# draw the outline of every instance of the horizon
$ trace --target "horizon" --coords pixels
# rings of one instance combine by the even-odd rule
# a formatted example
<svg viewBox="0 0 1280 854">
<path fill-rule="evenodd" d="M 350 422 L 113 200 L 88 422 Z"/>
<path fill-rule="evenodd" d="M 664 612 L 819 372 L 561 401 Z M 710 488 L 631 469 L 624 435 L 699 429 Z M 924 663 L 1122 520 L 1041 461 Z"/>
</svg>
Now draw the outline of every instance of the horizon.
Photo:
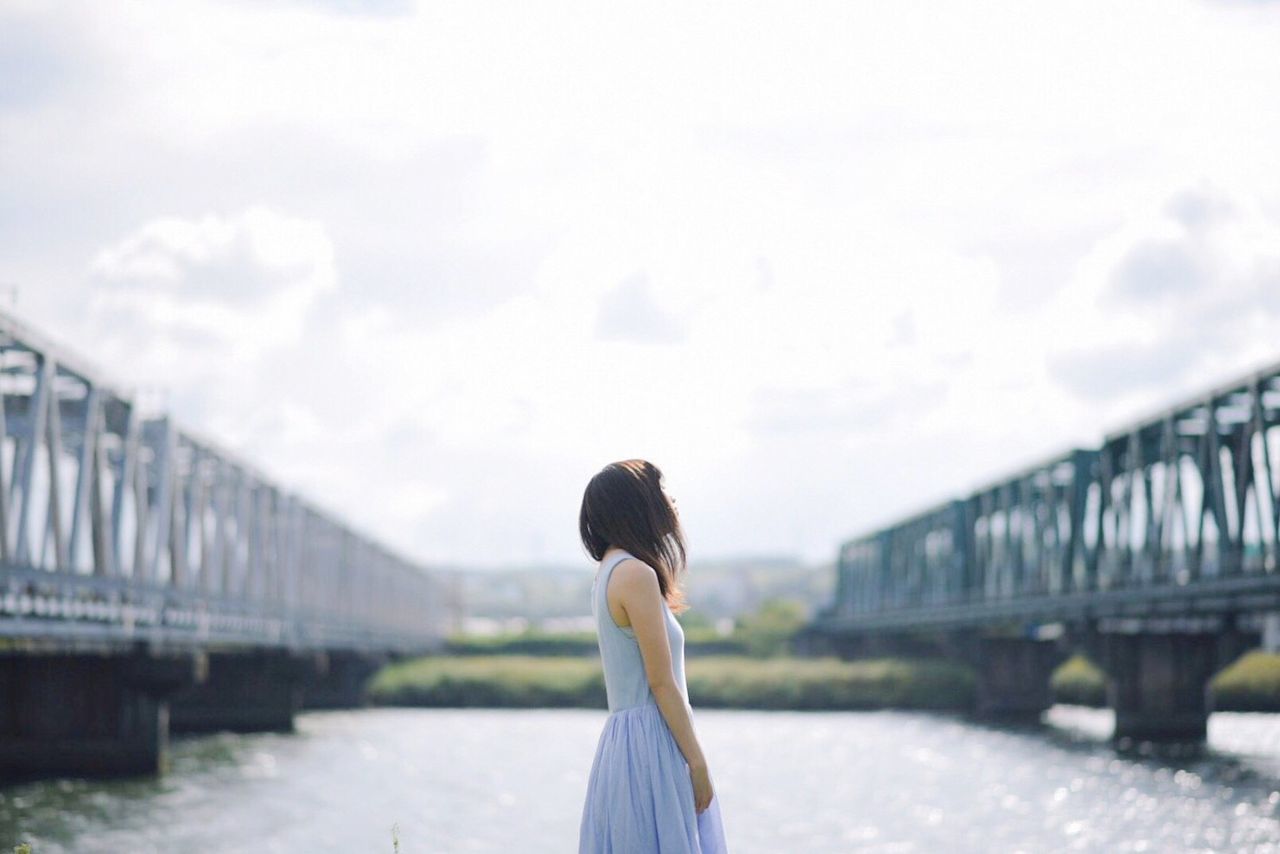
<svg viewBox="0 0 1280 854">
<path fill-rule="evenodd" d="M 835 552 L 829 560 L 808 561 L 798 555 L 762 554 L 731 554 L 717 555 L 700 558 L 691 555 L 688 566 L 692 570 L 700 566 L 712 567 L 731 566 L 743 564 L 775 564 L 808 568 L 818 568 L 834 564 Z M 509 572 L 568 571 L 589 570 L 594 563 L 584 554 L 581 564 L 566 562 L 457 565 L 443 564 L 425 568 L 441 572 L 471 572 L 488 573 Z"/>
</svg>

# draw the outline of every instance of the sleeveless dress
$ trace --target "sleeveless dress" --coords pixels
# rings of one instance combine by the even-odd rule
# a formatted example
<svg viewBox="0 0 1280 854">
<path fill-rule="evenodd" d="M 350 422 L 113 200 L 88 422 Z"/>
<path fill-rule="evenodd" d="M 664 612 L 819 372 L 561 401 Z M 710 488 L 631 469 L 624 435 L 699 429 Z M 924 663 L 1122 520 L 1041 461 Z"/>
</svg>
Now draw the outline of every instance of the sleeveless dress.
<svg viewBox="0 0 1280 854">
<path fill-rule="evenodd" d="M 579 854 L 723 854 L 727 852 L 717 792 L 703 813 L 696 813 L 693 787 L 687 763 L 649 687 L 640 650 L 632 628 L 618 626 L 609 611 L 606 594 L 610 572 L 631 554 L 624 552 L 598 573 L 592 591 L 592 610 L 597 629 L 609 711 L 591 767 L 580 828 Z M 677 685 L 688 703 L 684 664 L 684 636 L 682 628 L 664 601 L 663 606 Z"/>
</svg>

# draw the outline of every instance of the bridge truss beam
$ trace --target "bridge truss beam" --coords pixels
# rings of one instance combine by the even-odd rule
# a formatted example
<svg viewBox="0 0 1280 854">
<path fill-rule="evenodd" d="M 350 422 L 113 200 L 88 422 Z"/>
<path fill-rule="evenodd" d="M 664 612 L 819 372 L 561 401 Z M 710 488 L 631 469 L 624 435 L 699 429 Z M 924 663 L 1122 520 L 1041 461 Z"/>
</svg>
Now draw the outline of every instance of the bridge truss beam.
<svg viewBox="0 0 1280 854">
<path fill-rule="evenodd" d="M 839 551 L 835 602 L 816 619 L 817 627 L 844 632 L 930 624 L 982 624 L 1003 621 L 1280 610 L 1280 369 L 1278 365 L 1213 390 L 1106 437 L 1099 448 L 1068 452 L 933 509 L 845 543 Z"/>
<path fill-rule="evenodd" d="M 200 646 L 210 643 L 302 649 L 420 650 L 435 646 L 444 632 L 446 592 L 436 578 L 276 483 L 242 459 L 176 425 L 166 414 L 145 412 L 135 399 L 105 382 L 76 358 L 9 316 L 0 314 L 0 636 L 31 640 Z"/>
</svg>

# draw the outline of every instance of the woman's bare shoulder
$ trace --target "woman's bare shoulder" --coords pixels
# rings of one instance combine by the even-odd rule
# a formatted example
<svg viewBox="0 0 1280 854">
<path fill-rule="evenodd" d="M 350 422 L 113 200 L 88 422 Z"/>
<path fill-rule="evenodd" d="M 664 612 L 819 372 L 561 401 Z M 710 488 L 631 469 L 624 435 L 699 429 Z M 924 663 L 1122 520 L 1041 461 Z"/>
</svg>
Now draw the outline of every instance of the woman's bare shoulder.
<svg viewBox="0 0 1280 854">
<path fill-rule="evenodd" d="M 612 576 L 618 580 L 619 587 L 631 591 L 659 590 L 657 571 L 641 559 L 628 557 L 620 561 L 614 569 Z"/>
</svg>

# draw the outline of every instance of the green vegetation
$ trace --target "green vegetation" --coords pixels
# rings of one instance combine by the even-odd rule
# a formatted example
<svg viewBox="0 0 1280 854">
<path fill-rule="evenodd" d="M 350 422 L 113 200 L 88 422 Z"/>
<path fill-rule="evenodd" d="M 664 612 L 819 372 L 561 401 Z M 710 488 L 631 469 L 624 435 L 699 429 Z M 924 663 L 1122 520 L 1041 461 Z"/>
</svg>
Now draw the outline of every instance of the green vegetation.
<svg viewBox="0 0 1280 854">
<path fill-rule="evenodd" d="M 598 647 L 595 633 L 552 633 L 534 629 L 521 632 L 487 636 L 456 635 L 446 642 L 443 652 L 450 655 L 467 656 L 517 655 L 542 656 L 597 656 Z M 742 644 L 736 639 L 718 636 L 713 627 L 696 625 L 685 629 L 686 652 L 691 655 L 737 654 L 743 652 Z M 683 615 L 677 618 L 684 624 Z"/>
<path fill-rule="evenodd" d="M 756 612 L 740 618 L 730 637 L 719 636 L 711 619 L 692 608 L 677 616 L 685 633 L 689 693 L 694 706 L 770 709 L 965 708 L 972 704 L 975 680 L 969 668 L 950 662 L 895 659 L 843 662 L 833 657 L 816 659 L 791 657 L 793 637 L 806 623 L 804 604 L 794 599 L 776 597 L 765 600 Z M 442 654 L 391 664 L 375 675 L 369 685 L 369 697 L 374 704 L 449 707 L 606 707 L 606 698 L 595 633 L 550 633 L 534 630 L 491 637 L 453 637 Z"/>
<path fill-rule="evenodd" d="M 1053 672 L 1050 682 L 1055 702 L 1090 706 L 1102 707 L 1107 705 L 1105 673 L 1084 655 L 1076 654 L 1067 660 Z"/>
<path fill-rule="evenodd" d="M 1242 656 L 1210 680 L 1214 709 L 1222 711 L 1280 711 L 1280 655 L 1256 650 Z M 1084 655 L 1077 654 L 1062 664 L 1053 674 L 1051 682 L 1054 697 L 1057 702 L 1104 707 L 1107 703 L 1105 687 L 1106 674 Z"/>
<path fill-rule="evenodd" d="M 456 635 L 448 640 L 445 646 L 445 652 L 454 655 L 489 655 L 588 656 L 597 654 L 598 650 L 595 632 L 568 632 L 554 633 L 532 628 L 522 632 L 485 636 Z"/>
<path fill-rule="evenodd" d="M 763 657 L 786 654 L 791 651 L 791 639 L 806 623 L 806 610 L 799 600 L 784 598 L 772 598 L 763 602 L 756 612 L 740 618 L 732 633 L 726 637 L 718 633 L 710 617 L 692 608 L 677 616 L 685 635 L 686 652 L 691 656 L 746 655 Z M 448 655 L 469 656 L 522 655 L 527 656 L 596 656 L 598 651 L 595 632 L 549 632 L 531 627 L 525 631 L 489 636 L 455 635 L 446 642 L 443 652 Z"/>
<path fill-rule="evenodd" d="M 784 654 L 791 651 L 791 639 L 805 625 L 806 617 L 804 606 L 796 600 L 775 598 L 765 601 L 756 612 L 739 619 L 732 636 L 747 654 L 764 657 Z"/>
<path fill-rule="evenodd" d="M 453 707 L 528 707 L 605 706 L 605 690 L 599 660 L 582 657 L 486 656 L 473 655 L 462 657 L 426 657 L 390 664 L 375 674 L 369 685 L 369 697 L 374 704 Z"/>
<path fill-rule="evenodd" d="M 721 645 L 726 643 L 726 639 L 717 631 L 714 623 L 708 615 L 695 608 L 691 608 L 676 616 L 685 635 L 686 645 L 692 648 L 708 645 Z"/>
<path fill-rule="evenodd" d="M 961 709 L 973 703 L 973 674 L 963 666 L 941 661 L 883 660 L 844 662 L 834 658 L 807 659 L 775 658 L 762 660 L 738 656 L 715 656 L 689 661 L 686 670 L 691 702 L 698 707 L 777 709 L 865 709 L 874 708 Z M 522 656 L 470 657 L 429 657 L 388 665 L 372 679 L 369 693 L 374 704 L 446 707 L 488 706 L 499 707 L 606 707 L 602 673 L 598 660 Z"/>
<path fill-rule="evenodd" d="M 691 702 L 702 707 L 815 710 L 893 708 L 928 709 L 963 709 L 971 706 L 974 698 L 974 675 L 969 668 L 950 662 L 935 660 L 883 659 L 844 661 L 834 657 L 810 658 L 777 657 L 762 659 L 722 656 L 688 662 L 687 678 Z"/>
<path fill-rule="evenodd" d="M 793 613 L 784 607 L 764 608 L 737 638 L 724 639 L 730 650 L 749 649 L 755 654 L 706 654 L 688 659 L 686 672 L 691 701 L 697 707 L 773 709 L 866 709 L 870 708 L 961 709 L 971 706 L 974 690 L 973 672 L 963 665 L 939 660 L 889 659 L 842 661 L 833 657 L 801 658 L 784 655 L 790 636 L 786 627 Z M 606 693 L 592 636 L 591 655 L 505 654 L 511 643 L 497 640 L 489 648 L 503 652 L 482 654 L 480 644 L 461 655 L 431 656 L 390 664 L 374 676 L 369 685 L 370 700 L 379 705 L 455 707 L 606 707 Z M 1227 711 L 1280 711 L 1280 655 L 1254 651 L 1242 657 L 1210 681 L 1215 709 Z M 1057 668 L 1050 679 L 1055 702 L 1101 707 L 1107 705 L 1105 673 L 1085 656 L 1077 653 Z"/>
<path fill-rule="evenodd" d="M 1210 682 L 1214 709 L 1226 711 L 1280 711 L 1280 654 L 1256 650 L 1245 654 L 1215 676 Z"/>
</svg>

